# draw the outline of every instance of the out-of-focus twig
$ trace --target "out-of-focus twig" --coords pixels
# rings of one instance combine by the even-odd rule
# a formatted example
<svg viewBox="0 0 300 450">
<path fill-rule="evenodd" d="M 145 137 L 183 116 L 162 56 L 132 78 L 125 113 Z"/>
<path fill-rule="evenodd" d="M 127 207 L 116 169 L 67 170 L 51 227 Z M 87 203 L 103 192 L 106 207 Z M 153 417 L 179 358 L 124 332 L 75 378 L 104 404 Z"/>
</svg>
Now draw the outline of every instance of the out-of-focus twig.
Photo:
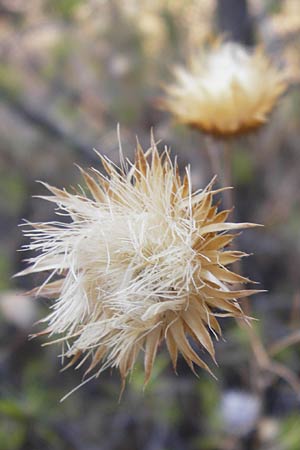
<svg viewBox="0 0 300 450">
<path fill-rule="evenodd" d="M 254 40 L 253 19 L 249 11 L 248 0 L 218 0 L 216 9 L 219 28 L 220 32 L 229 35 L 230 39 L 244 44 L 245 45 L 252 45 Z"/>
<path fill-rule="evenodd" d="M 300 316 L 300 292 L 298 291 L 294 294 L 293 298 L 291 311 L 290 318 L 290 324 L 291 328 L 298 328 L 299 330 Z"/>
<path fill-rule="evenodd" d="M 258 366 L 261 371 L 266 371 L 286 381 L 296 394 L 298 398 L 300 394 L 300 382 L 296 374 L 291 370 L 284 365 L 270 358 L 271 352 L 266 350 L 260 338 L 256 332 L 253 328 L 248 326 L 245 322 L 240 321 L 241 327 L 247 332 L 249 339 L 250 344 Z"/>
<path fill-rule="evenodd" d="M 90 161 L 96 160 L 95 161 L 99 162 L 99 158 L 91 151 L 95 146 L 95 143 L 85 141 L 78 136 L 74 136 L 74 132 L 66 129 L 66 127 L 62 126 L 60 122 L 46 113 L 42 110 L 33 107 L 15 95 L 11 95 L 11 92 L 0 86 L 0 98 L 5 101 L 8 106 L 16 113 L 23 118 L 53 137 L 63 141 L 78 153 L 86 158 Z"/>
<path fill-rule="evenodd" d="M 211 137 L 206 135 L 205 140 L 206 151 L 207 155 L 209 164 L 211 168 L 212 174 L 213 176 L 217 175 L 217 176 L 222 185 L 223 184 L 223 180 L 221 178 L 223 173 L 219 155 L 220 150 L 216 144 L 215 140 Z"/>
<path fill-rule="evenodd" d="M 23 16 L 23 10 L 14 6 L 13 6 L 7 2 L 2 2 L 1 0 L 0 5 L 0 15 L 2 18 L 4 17 L 10 20 L 21 20 Z"/>
<path fill-rule="evenodd" d="M 222 187 L 232 187 L 232 170 L 231 165 L 232 161 L 231 154 L 232 150 L 228 142 L 219 141 L 213 137 L 207 136 L 205 141 L 206 145 L 207 154 L 209 163 L 211 167 L 212 175 L 216 175 L 219 177 L 219 181 Z M 230 210 L 233 208 L 234 199 L 232 189 L 228 189 L 228 190 L 224 192 L 224 208 Z"/>
<path fill-rule="evenodd" d="M 300 342 L 300 331 L 296 330 L 287 336 L 283 337 L 283 338 L 278 340 L 269 347 L 269 354 L 273 356 L 291 346 L 299 342 Z"/>
</svg>

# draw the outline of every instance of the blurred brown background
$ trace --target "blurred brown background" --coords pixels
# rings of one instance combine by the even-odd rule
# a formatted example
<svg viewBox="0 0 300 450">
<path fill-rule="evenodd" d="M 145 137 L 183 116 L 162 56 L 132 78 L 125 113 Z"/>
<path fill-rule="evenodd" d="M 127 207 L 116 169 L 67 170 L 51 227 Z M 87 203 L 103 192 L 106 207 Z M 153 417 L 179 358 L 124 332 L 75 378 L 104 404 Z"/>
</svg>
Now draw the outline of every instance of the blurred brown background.
<svg viewBox="0 0 300 450">
<path fill-rule="evenodd" d="M 253 450 L 300 450 L 300 398 L 292 382 L 300 377 L 300 295 L 299 277 L 300 257 L 300 4 L 299 0 L 126 0 L 0 0 L 0 245 L 0 450 Z M 25 218 L 32 221 L 53 220 L 54 214 L 51 205 L 31 197 L 45 192 L 38 179 L 59 186 L 77 185 L 80 176 L 73 162 L 86 166 L 99 164 L 93 148 L 105 153 L 113 160 L 118 161 L 117 123 L 120 123 L 123 148 L 127 157 L 133 156 L 136 134 L 145 149 L 150 141 L 150 128 L 154 127 L 155 138 L 172 148 L 173 155 L 178 154 L 181 167 L 191 162 L 194 188 L 203 187 L 212 177 L 204 149 L 206 139 L 196 132 L 175 124 L 168 114 L 157 109 L 162 85 L 170 80 L 172 67 L 187 60 L 189 53 L 222 32 L 245 45 L 263 44 L 275 64 L 289 69 L 290 87 L 266 126 L 256 134 L 235 141 L 232 150 L 237 219 L 265 224 L 264 230 L 246 231 L 239 239 L 239 249 L 255 254 L 243 262 L 243 271 L 270 292 L 252 299 L 254 317 L 260 318 L 254 325 L 265 348 L 273 352 L 274 361 L 288 369 L 282 378 L 258 367 L 246 336 L 232 319 L 224 323 L 224 340 L 217 343 L 218 383 L 200 371 L 198 379 L 180 362 L 179 377 L 172 372 L 167 355 L 162 350 L 156 363 L 153 380 L 143 393 L 143 368 L 137 368 L 118 405 L 119 379 L 117 374 L 108 372 L 82 388 L 60 405 L 59 399 L 80 382 L 84 370 L 60 372 L 59 349 L 54 346 L 41 348 L 43 337 L 29 342 L 27 335 L 34 330 L 33 323 L 45 314 L 47 302 L 28 299 L 24 292 L 34 286 L 35 279 L 11 279 L 12 275 L 23 267 L 23 254 L 17 251 L 25 242 L 17 225 Z M 292 336 L 294 344 L 280 346 L 285 336 Z"/>
</svg>

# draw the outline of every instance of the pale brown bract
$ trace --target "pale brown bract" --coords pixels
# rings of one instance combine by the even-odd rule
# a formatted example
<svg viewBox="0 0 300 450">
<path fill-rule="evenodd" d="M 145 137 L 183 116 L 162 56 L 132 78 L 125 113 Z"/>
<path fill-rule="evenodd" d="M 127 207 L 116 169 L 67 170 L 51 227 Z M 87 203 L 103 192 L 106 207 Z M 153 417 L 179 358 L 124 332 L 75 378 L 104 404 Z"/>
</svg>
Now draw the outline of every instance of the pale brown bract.
<svg viewBox="0 0 300 450">
<path fill-rule="evenodd" d="M 179 67 L 174 71 L 175 81 L 171 84 L 165 87 L 166 95 L 161 103 L 161 107 L 171 112 L 179 122 L 213 135 L 223 138 L 247 133 L 256 129 L 266 122 L 270 113 L 276 105 L 279 98 L 287 88 L 286 76 L 285 72 L 274 67 L 261 48 L 256 48 L 252 53 L 237 43 L 226 42 L 217 45 L 204 52 L 197 58 L 193 57 L 189 68 Z"/>
<path fill-rule="evenodd" d="M 51 313 L 41 321 L 47 324 L 46 330 L 39 334 L 48 334 L 51 342 L 63 343 L 62 357 L 71 359 L 69 365 L 81 364 L 89 360 L 87 372 L 97 376 L 109 366 L 119 369 L 123 382 L 133 369 L 139 354 L 144 353 L 145 383 L 149 381 L 158 349 L 165 342 L 175 370 L 179 352 L 193 371 L 195 365 L 210 371 L 202 356 L 191 346 L 189 338 L 193 339 L 201 352 L 205 349 L 215 361 L 213 337 L 218 338 L 221 333 L 218 317 L 228 316 L 247 319 L 237 301 L 258 291 L 236 288 L 242 283 L 248 283 L 248 279 L 229 270 L 228 266 L 243 257 L 245 253 L 227 248 L 234 238 L 234 230 L 256 226 L 249 223 L 231 223 L 226 221 L 230 211 L 219 211 L 213 200 L 214 196 L 224 189 L 214 190 L 213 181 L 204 189 L 193 193 L 188 167 L 183 178 L 179 176 L 177 162 L 173 163 L 167 149 L 160 155 L 153 139 L 150 148 L 145 154 L 138 144 L 134 164 L 121 158 L 121 168 L 116 167 L 108 158 L 99 155 L 106 174 L 93 169 L 88 172 L 81 170 L 87 188 L 72 194 L 45 184 L 52 194 L 43 198 L 57 205 L 59 212 L 69 216 L 70 222 L 28 223 L 24 232 L 31 240 L 26 249 L 39 253 L 29 260 L 29 266 L 18 275 L 24 275 L 36 272 L 48 272 L 44 283 L 33 291 L 36 295 L 52 298 Z"/>
</svg>

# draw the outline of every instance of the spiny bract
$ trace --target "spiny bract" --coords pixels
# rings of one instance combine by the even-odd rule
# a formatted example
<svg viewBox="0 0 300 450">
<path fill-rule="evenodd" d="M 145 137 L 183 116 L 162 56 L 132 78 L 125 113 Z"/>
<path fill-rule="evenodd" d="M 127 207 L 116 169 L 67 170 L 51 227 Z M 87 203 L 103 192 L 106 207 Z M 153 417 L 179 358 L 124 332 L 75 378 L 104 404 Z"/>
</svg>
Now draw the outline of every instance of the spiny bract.
<svg viewBox="0 0 300 450">
<path fill-rule="evenodd" d="M 255 129 L 267 122 L 268 115 L 274 107 L 279 97 L 286 89 L 285 73 L 270 65 L 270 61 L 259 47 L 252 54 L 239 44 L 227 42 L 219 44 L 204 53 L 197 58 L 193 58 L 189 70 L 179 66 L 175 72 L 176 81 L 166 88 L 167 97 L 162 101 L 162 107 L 170 111 L 176 118 L 180 122 L 199 129 L 207 133 L 222 137 L 243 134 Z"/>
<path fill-rule="evenodd" d="M 225 222 L 230 211 L 219 211 L 213 203 L 213 196 L 223 189 L 213 190 L 213 180 L 205 189 L 192 193 L 189 171 L 187 167 L 183 179 L 179 176 L 177 162 L 172 163 L 167 148 L 160 156 L 153 138 L 150 149 L 145 154 L 138 144 L 134 165 L 122 158 L 121 169 L 99 154 L 106 175 L 92 168 L 90 173 L 82 171 L 88 193 L 82 189 L 72 194 L 45 184 L 53 195 L 41 197 L 57 204 L 59 214 L 68 215 L 71 222 L 27 223 L 26 235 L 32 239 L 26 250 L 38 251 L 38 255 L 29 259 L 30 266 L 18 275 L 48 271 L 49 275 L 43 285 L 33 290 L 35 294 L 55 299 L 49 316 L 41 321 L 48 324 L 45 331 L 54 341 L 63 343 L 62 356 L 71 358 L 70 365 L 90 360 L 87 371 L 97 376 L 107 367 L 119 368 L 123 383 L 134 366 L 139 353 L 144 351 L 145 383 L 149 380 L 159 344 L 165 341 L 175 369 L 179 352 L 193 370 L 194 364 L 208 370 L 208 366 L 190 344 L 188 336 L 215 358 L 212 336 L 218 337 L 221 332 L 217 316 L 245 317 L 236 299 L 251 295 L 255 290 L 230 290 L 229 286 L 250 281 L 225 267 L 246 255 L 242 252 L 224 249 L 234 238 L 233 230 L 250 227 L 254 224 Z"/>
</svg>

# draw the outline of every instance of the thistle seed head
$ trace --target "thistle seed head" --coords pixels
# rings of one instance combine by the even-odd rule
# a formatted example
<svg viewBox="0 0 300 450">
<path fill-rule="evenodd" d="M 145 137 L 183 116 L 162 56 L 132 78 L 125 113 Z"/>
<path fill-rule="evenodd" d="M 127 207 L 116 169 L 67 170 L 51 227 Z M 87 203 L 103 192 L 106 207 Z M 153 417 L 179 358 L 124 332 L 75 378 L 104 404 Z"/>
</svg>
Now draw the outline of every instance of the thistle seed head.
<svg viewBox="0 0 300 450">
<path fill-rule="evenodd" d="M 258 128 L 266 122 L 269 114 L 275 106 L 280 96 L 286 89 L 285 73 L 272 66 L 269 60 L 260 47 L 251 53 L 238 44 L 229 42 L 219 44 L 197 58 L 192 59 L 190 69 L 180 67 L 175 70 L 175 82 L 166 88 L 166 97 L 162 102 L 162 107 L 172 113 L 179 122 L 201 130 L 206 133 L 221 137 L 225 137 L 243 134 Z"/>
<path fill-rule="evenodd" d="M 190 344 L 188 337 L 194 340 L 201 350 L 205 350 L 215 359 L 213 337 L 217 338 L 221 333 L 218 316 L 245 317 L 237 300 L 257 292 L 234 287 L 249 281 L 226 267 L 246 255 L 242 252 L 225 249 L 234 238 L 233 231 L 254 226 L 248 223 L 231 223 L 226 221 L 230 211 L 219 211 L 213 201 L 215 194 L 222 191 L 213 189 L 213 181 L 204 189 L 192 193 L 189 169 L 180 177 L 177 162 L 172 162 L 167 149 L 160 155 L 153 139 L 147 153 L 138 144 L 134 164 L 123 160 L 120 169 L 106 157 L 99 155 L 106 173 L 102 173 L 94 169 L 82 172 L 86 187 L 73 194 L 45 184 L 52 195 L 41 197 L 57 205 L 58 213 L 68 217 L 70 222 L 28 223 L 24 232 L 31 240 L 26 250 L 36 251 L 37 255 L 29 259 L 29 266 L 18 275 L 40 272 L 48 273 L 45 282 L 33 291 L 37 295 L 53 299 L 50 314 L 41 321 L 47 323 L 46 332 L 52 342 L 63 342 L 62 357 L 70 357 L 70 365 L 89 360 L 88 371 L 98 375 L 107 367 L 118 368 L 124 381 L 133 368 L 139 354 L 144 352 L 145 382 L 149 380 L 159 346 L 165 342 L 175 369 L 179 352 L 194 371 L 194 365 L 211 370 Z"/>
</svg>

